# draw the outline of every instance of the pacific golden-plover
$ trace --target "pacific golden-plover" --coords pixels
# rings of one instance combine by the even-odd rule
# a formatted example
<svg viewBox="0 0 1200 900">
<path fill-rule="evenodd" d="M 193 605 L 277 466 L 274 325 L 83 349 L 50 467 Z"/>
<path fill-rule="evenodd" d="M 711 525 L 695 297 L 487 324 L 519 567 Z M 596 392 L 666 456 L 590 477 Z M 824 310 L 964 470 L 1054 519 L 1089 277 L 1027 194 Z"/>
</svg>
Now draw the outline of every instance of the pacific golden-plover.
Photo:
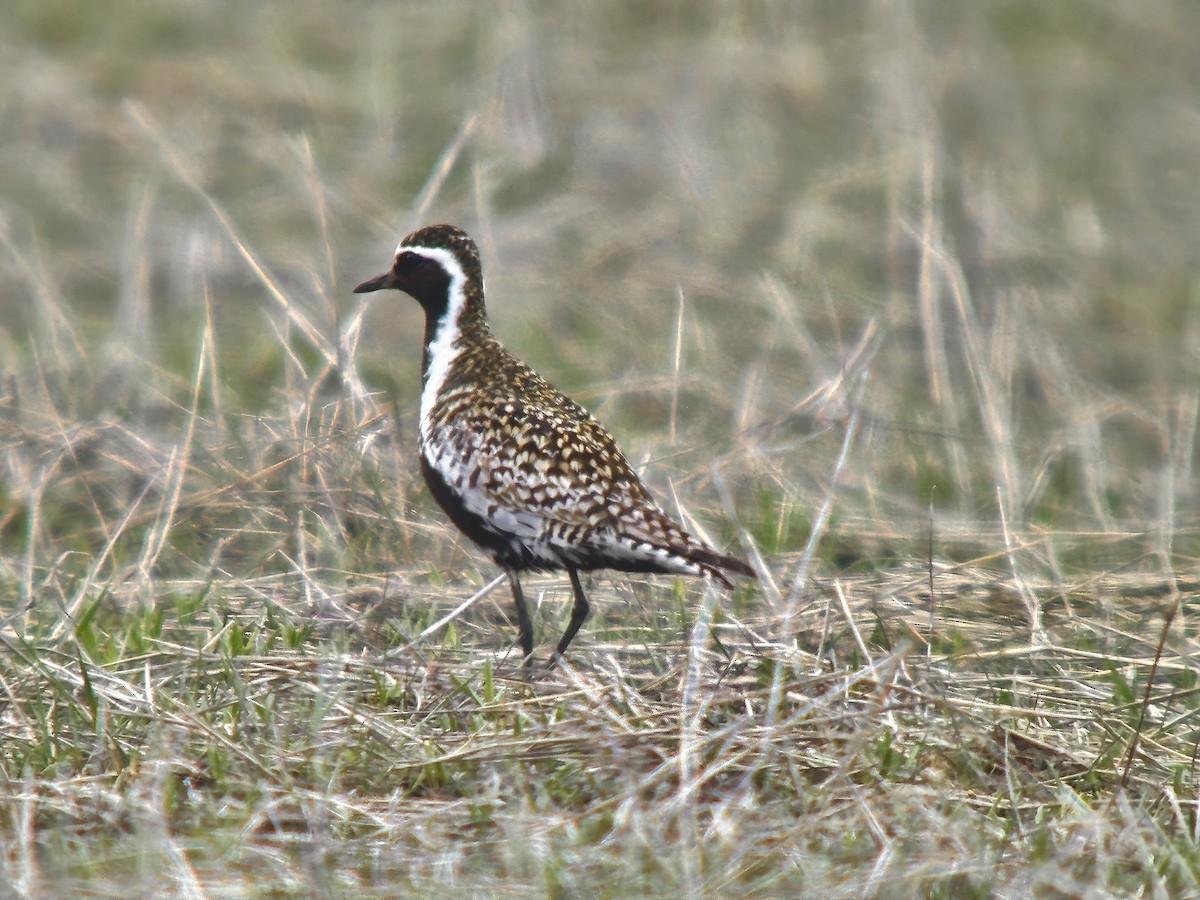
<svg viewBox="0 0 1200 900">
<path fill-rule="evenodd" d="M 597 569 L 706 576 L 732 588 L 723 570 L 754 577 L 753 569 L 742 560 L 721 554 L 687 532 L 659 507 L 608 433 L 593 417 L 505 349 L 492 334 L 486 316 L 481 265 L 476 245 L 464 231 L 451 225 L 432 225 L 409 234 L 398 245 L 391 270 L 354 288 L 356 294 L 394 288 L 412 296 L 425 310 L 425 322 L 419 428 L 420 466 L 430 491 L 452 522 L 506 571 L 516 606 L 520 644 L 526 660 L 533 654 L 533 629 L 519 579 L 521 571 L 566 569 L 574 592 L 574 609 L 551 663 L 562 656 L 591 610 L 578 573 Z"/>
</svg>

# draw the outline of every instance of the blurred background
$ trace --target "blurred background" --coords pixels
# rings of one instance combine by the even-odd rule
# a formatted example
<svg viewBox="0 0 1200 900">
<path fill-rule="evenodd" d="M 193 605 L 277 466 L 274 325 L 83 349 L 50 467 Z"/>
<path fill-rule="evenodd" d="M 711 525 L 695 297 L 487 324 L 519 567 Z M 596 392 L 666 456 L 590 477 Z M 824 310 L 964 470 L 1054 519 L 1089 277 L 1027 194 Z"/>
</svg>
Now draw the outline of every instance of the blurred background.
<svg viewBox="0 0 1200 900">
<path fill-rule="evenodd" d="M 1195 437 L 1200 399 L 1200 3 L 1157 0 L 461 3 L 5 0 L 0 11 L 0 767 L 0 894 L 22 895 L 805 896 L 1196 896 L 1196 675 L 1191 602 L 1200 590 Z M 668 509 L 721 547 L 755 560 L 761 579 L 719 594 L 683 578 L 596 577 L 593 613 L 565 665 L 544 677 L 518 673 L 507 591 L 480 598 L 497 569 L 448 526 L 421 482 L 415 456 L 422 318 L 404 295 L 350 293 L 386 267 L 402 234 L 438 220 L 463 225 L 481 244 L 494 329 L 511 348 L 603 420 Z M 526 578 L 545 657 L 571 601 L 564 577 Z"/>
<path fill-rule="evenodd" d="M 229 424 L 284 414 L 292 399 L 336 396 L 341 380 L 305 381 L 340 343 L 342 378 L 380 392 L 398 418 L 399 471 L 412 452 L 422 334 L 419 310 L 400 295 L 372 299 L 358 343 L 342 341 L 360 311 L 350 288 L 386 267 L 400 235 L 434 220 L 463 224 L 481 243 L 495 329 L 514 350 L 604 420 L 658 489 L 681 480 L 688 497 L 751 533 L 767 553 L 799 549 L 822 499 L 837 493 L 829 548 L 836 565 L 925 557 L 932 509 L 938 553 L 966 559 L 998 548 L 1006 527 L 1030 547 L 1050 531 L 1087 566 L 1196 560 L 1195 469 L 1200 340 L 1196 237 L 1200 232 L 1200 6 L 1170 2 L 1063 4 L 1030 2 L 580 3 L 158 3 L 16 2 L 0 12 L 0 366 L 7 417 L 27 431 L 119 422 L 159 452 L 179 441 L 203 357 L 198 447 L 230 448 Z M 10 510 L 28 493 L 29 457 L 7 486 Z M 842 470 L 835 468 L 851 420 L 857 427 Z M 25 540 L 10 511 L 8 537 Z"/>
</svg>

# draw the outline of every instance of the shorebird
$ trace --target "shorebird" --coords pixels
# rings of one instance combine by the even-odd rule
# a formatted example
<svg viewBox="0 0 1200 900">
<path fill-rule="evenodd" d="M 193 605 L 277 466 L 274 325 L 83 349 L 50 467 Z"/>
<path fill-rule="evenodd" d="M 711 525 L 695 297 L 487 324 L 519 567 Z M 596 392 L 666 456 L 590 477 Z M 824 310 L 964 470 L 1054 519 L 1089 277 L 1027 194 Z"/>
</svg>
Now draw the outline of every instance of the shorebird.
<svg viewBox="0 0 1200 900">
<path fill-rule="evenodd" d="M 413 297 L 426 312 L 419 423 L 420 466 L 428 488 L 451 521 L 506 571 L 516 608 L 520 645 L 527 662 L 534 650 L 533 630 L 519 575 L 526 570 L 566 570 L 574 593 L 573 610 L 550 664 L 561 658 L 591 610 L 578 573 L 597 569 L 704 576 L 732 589 L 725 571 L 756 577 L 748 563 L 710 548 L 669 517 L 655 501 L 606 430 L 590 414 L 509 352 L 492 334 L 486 315 L 481 264 L 476 244 L 464 231 L 452 225 L 431 225 L 401 239 L 390 270 L 355 287 L 355 294 L 394 288 Z"/>
</svg>

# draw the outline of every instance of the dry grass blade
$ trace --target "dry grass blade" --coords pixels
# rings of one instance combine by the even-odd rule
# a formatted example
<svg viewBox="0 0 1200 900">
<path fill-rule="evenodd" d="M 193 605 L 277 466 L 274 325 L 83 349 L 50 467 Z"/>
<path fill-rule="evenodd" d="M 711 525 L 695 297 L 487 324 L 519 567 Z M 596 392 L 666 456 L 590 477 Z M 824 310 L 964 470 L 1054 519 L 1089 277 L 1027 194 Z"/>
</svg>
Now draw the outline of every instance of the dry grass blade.
<svg viewBox="0 0 1200 900">
<path fill-rule="evenodd" d="M 290 323 L 301 332 L 313 348 L 319 351 L 327 363 L 336 364 L 337 358 L 335 350 L 301 310 L 295 306 L 240 234 L 231 217 L 191 171 L 177 149 L 163 132 L 145 107 L 133 101 L 126 103 L 127 114 L 157 148 L 170 171 L 186 186 L 205 202 L 222 229 L 269 295 L 286 314 Z"/>
<path fill-rule="evenodd" d="M 697 4 L 649 13 L 633 4 L 288 4 L 61 3 L 0 5 L 5 140 L 0 143 L 0 857 L 0 881 L 18 896 L 936 896 L 1200 896 L 1199 685 L 1190 613 L 1200 592 L 1198 184 L 1194 171 L 1200 5 L 1089 4 L 1087 28 L 1054 4 Z M 524 673 L 512 651 L 512 603 L 488 561 L 461 542 L 422 487 L 414 450 L 423 334 L 414 304 L 360 303 L 347 288 L 377 270 L 399 234 L 432 221 L 458 222 L 480 240 L 495 333 L 611 428 L 658 496 L 716 546 L 748 554 L 760 579 L 719 594 L 690 580 L 599 572 L 588 588 L 594 612 L 556 671 Z M 539 636 L 561 634 L 573 600 L 565 579 L 546 573 L 525 585 Z"/>
</svg>

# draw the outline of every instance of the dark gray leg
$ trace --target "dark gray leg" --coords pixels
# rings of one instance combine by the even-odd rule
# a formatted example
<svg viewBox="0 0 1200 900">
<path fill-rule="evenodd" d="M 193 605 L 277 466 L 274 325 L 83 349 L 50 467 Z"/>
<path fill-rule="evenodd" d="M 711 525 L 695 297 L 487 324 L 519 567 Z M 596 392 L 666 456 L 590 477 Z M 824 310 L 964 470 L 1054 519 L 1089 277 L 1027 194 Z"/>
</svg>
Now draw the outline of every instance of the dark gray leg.
<svg viewBox="0 0 1200 900">
<path fill-rule="evenodd" d="M 574 604 L 572 612 L 567 628 L 557 646 L 554 655 L 550 662 L 551 666 L 561 657 L 589 614 L 590 606 L 585 596 L 577 570 L 573 568 L 567 568 L 574 594 Z"/>
<path fill-rule="evenodd" d="M 533 650 L 533 631 L 530 617 L 520 585 L 517 570 L 505 569 L 509 579 L 516 608 L 518 623 L 518 636 L 525 660 L 532 656 Z"/>
</svg>

